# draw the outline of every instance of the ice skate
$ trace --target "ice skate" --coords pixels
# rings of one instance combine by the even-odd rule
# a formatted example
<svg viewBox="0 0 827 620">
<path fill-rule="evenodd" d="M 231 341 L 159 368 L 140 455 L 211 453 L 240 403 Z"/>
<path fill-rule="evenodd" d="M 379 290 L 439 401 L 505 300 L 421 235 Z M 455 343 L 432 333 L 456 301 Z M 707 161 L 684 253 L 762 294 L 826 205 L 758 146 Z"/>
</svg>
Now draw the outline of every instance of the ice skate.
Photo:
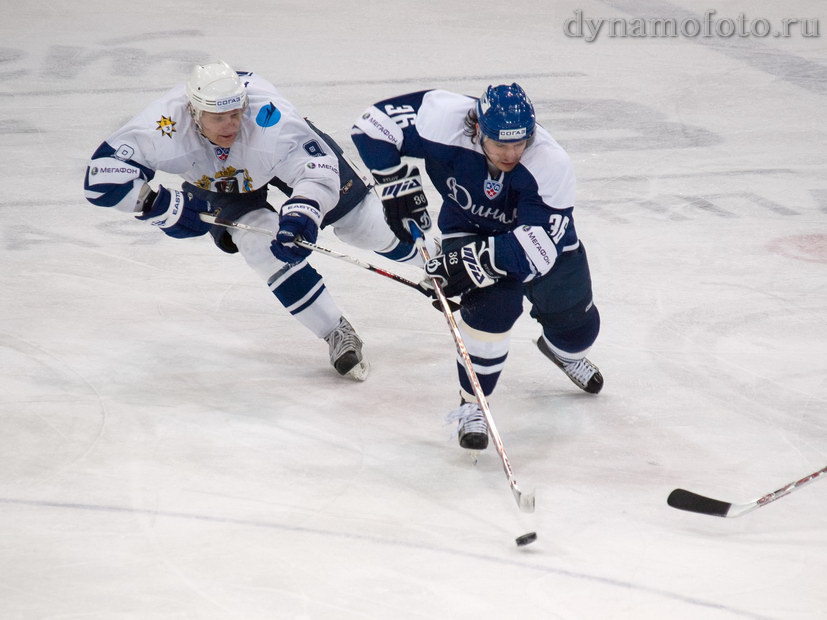
<svg viewBox="0 0 827 620">
<path fill-rule="evenodd" d="M 600 392 L 603 386 L 603 377 L 598 367 L 586 358 L 569 362 L 562 360 L 555 355 L 548 346 L 542 335 L 536 342 L 538 349 L 570 378 L 572 382 L 583 390 L 588 393 L 596 394 Z"/>
<path fill-rule="evenodd" d="M 460 407 L 450 412 L 445 420 L 450 423 L 456 421 L 458 424 L 457 430 L 459 445 L 465 449 L 474 450 L 484 450 L 488 444 L 488 426 L 482 411 L 477 403 L 463 402 Z"/>
<path fill-rule="evenodd" d="M 329 344 L 330 363 L 340 375 L 347 376 L 359 381 L 363 381 L 367 378 L 369 371 L 369 363 L 362 358 L 362 342 L 349 322 L 341 316 L 338 326 L 323 339 Z"/>
</svg>

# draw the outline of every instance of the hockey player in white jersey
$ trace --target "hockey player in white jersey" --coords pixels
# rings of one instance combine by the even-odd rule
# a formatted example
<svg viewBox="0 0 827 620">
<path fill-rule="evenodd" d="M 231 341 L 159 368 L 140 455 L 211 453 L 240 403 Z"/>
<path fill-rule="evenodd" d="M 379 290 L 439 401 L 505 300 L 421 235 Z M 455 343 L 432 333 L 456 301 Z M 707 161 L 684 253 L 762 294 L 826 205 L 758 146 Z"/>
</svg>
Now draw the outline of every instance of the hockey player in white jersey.
<svg viewBox="0 0 827 620">
<path fill-rule="evenodd" d="M 410 243 L 409 223 L 414 222 L 424 230 L 431 225 L 418 168 L 401 159 L 407 157 L 424 159 L 425 169 L 442 199 L 438 220 L 443 250 L 424 266 L 428 275 L 439 280 L 447 296 L 461 295 L 461 333 L 485 397 L 493 392 L 509 352 L 509 332 L 522 312 L 524 296 L 531 304 L 531 315 L 543 327 L 536 346 L 582 390 L 597 394 L 604 384 L 601 372 L 586 356 L 597 337 L 601 320 L 593 300 L 590 273 L 585 251 L 574 227 L 575 177 L 569 157 L 547 131 L 536 123 L 534 106 L 518 84 L 489 86 L 479 99 L 440 90 L 421 91 L 383 100 L 368 108 L 353 126 L 352 139 L 377 181 L 388 223 L 400 239 Z M 488 445 L 488 428 L 463 364 L 458 361 L 461 403 L 448 417 L 457 421 L 460 446 L 482 450 Z"/>
<path fill-rule="evenodd" d="M 362 353 L 362 341 L 337 306 L 318 272 L 306 261 L 310 251 L 295 245 L 297 237 L 315 243 L 320 228 L 330 225 L 338 237 L 352 245 L 377 252 L 395 261 L 417 260 L 414 246 L 398 241 L 384 220 L 381 204 L 367 182 L 346 159 L 336 143 L 301 117 L 271 84 L 256 75 L 233 71 L 224 61 L 196 66 L 186 83 L 172 89 L 104 141 L 93 154 L 85 175 L 85 195 L 92 204 L 122 210 L 150 223 L 172 238 L 187 238 L 211 233 L 218 247 L 229 253 L 240 252 L 250 267 L 265 281 L 277 299 L 299 322 L 328 343 L 330 361 L 338 373 L 364 381 L 370 368 Z M 222 218 L 277 232 L 276 239 L 238 228 L 229 229 L 202 223 L 200 214 L 220 212 Z M 184 181 L 181 190 L 150 185 L 157 171 L 179 175 Z M 276 186 L 289 197 L 276 212 L 267 201 L 268 185 Z"/>
</svg>

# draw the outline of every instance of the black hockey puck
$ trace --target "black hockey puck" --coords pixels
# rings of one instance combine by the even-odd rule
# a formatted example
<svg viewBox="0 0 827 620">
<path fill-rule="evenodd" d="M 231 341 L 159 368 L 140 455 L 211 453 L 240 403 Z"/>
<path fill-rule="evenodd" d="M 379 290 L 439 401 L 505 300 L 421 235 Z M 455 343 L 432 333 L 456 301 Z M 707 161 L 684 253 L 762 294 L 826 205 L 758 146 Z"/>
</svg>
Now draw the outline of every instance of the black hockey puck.
<svg viewBox="0 0 827 620">
<path fill-rule="evenodd" d="M 537 532 L 530 532 L 516 538 L 515 541 L 518 546 L 525 546 L 536 541 L 537 537 Z"/>
</svg>

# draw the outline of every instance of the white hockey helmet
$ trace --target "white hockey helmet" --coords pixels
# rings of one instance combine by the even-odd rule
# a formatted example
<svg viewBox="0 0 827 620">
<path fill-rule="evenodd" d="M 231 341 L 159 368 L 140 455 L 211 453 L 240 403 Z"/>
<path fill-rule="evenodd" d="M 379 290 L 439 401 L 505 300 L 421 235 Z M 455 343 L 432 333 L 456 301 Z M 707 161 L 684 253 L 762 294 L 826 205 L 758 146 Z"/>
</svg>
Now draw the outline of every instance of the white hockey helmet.
<svg viewBox="0 0 827 620">
<path fill-rule="evenodd" d="M 244 109 L 247 105 L 247 94 L 244 85 L 236 72 L 226 63 L 222 61 L 196 66 L 192 71 L 186 84 L 186 93 L 196 119 L 200 118 L 201 112 L 207 112 L 220 113 L 237 109 Z"/>
</svg>

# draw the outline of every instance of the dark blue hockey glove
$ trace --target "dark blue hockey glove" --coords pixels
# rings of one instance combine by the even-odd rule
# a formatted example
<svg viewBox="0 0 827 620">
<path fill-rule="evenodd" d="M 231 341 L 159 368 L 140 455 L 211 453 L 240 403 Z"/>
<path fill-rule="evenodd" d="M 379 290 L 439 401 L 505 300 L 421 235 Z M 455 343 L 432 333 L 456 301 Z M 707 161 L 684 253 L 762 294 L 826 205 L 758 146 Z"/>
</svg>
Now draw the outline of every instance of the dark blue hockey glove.
<svg viewBox="0 0 827 620">
<path fill-rule="evenodd" d="M 386 221 L 393 232 L 401 241 L 413 244 L 413 239 L 404 220 L 413 220 L 422 231 L 431 229 L 432 222 L 427 211 L 428 201 L 424 191 L 418 168 L 413 167 L 409 170 L 408 165 L 404 163 L 385 170 L 372 170 L 372 174 L 377 182 L 377 190 L 382 202 Z"/>
<path fill-rule="evenodd" d="M 271 251 L 278 259 L 286 263 L 296 263 L 306 258 L 312 252 L 295 244 L 297 238 L 311 243 L 315 243 L 322 218 L 320 209 L 315 201 L 302 198 L 291 198 L 284 203 L 280 211 L 279 228 L 276 238 L 271 244 Z"/>
<path fill-rule="evenodd" d="M 470 243 L 459 248 L 432 258 L 425 264 L 425 272 L 429 277 L 424 280 L 422 285 L 429 286 L 431 277 L 438 281 L 447 297 L 460 295 L 472 289 L 485 287 L 495 283 L 500 278 L 507 273 L 497 268 L 494 262 L 492 239 L 488 239 Z"/>
<path fill-rule="evenodd" d="M 157 193 L 150 190 L 145 200 L 142 214 L 137 216 L 137 219 L 150 220 L 153 225 L 157 226 L 166 234 L 175 238 L 185 238 L 205 235 L 209 230 L 211 225 L 202 221 L 199 216 L 202 213 L 210 213 L 214 211 L 209 203 L 196 197 L 191 194 L 176 190 L 171 191 L 160 185 Z"/>
</svg>

